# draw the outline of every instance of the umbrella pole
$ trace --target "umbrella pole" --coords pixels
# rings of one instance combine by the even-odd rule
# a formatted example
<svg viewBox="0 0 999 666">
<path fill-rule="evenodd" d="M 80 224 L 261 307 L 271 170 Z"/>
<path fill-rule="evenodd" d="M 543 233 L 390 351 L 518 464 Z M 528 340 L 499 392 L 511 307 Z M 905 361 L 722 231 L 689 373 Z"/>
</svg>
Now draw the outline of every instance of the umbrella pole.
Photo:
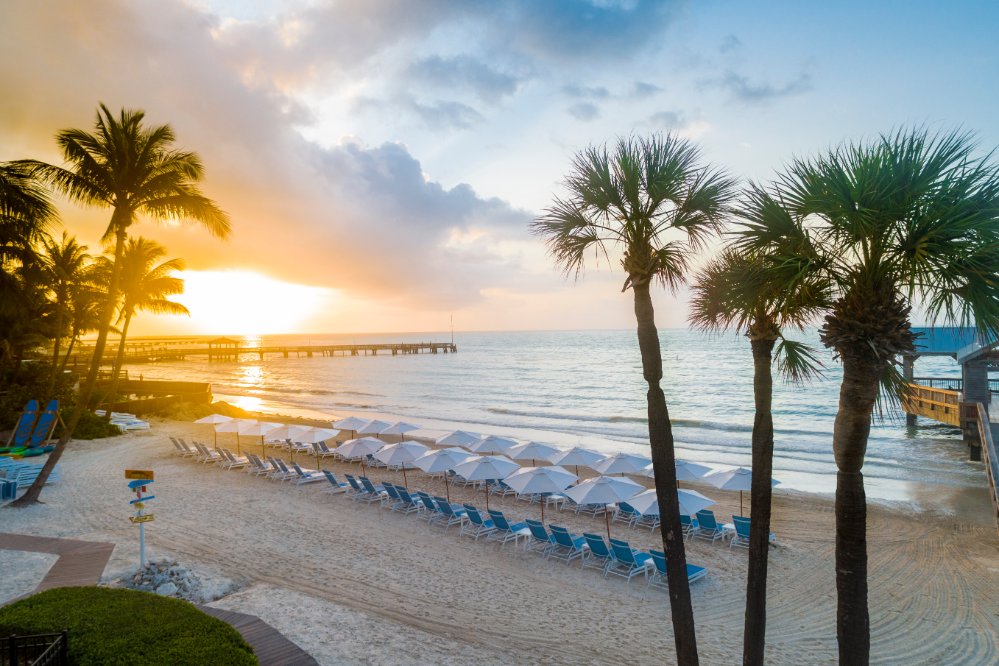
<svg viewBox="0 0 999 666">
<path fill-rule="evenodd" d="M 261 447 L 262 457 L 266 458 L 265 450 L 264 445 L 264 438 L 262 434 L 261 436 Z"/>
<path fill-rule="evenodd" d="M 608 540 L 612 539 L 611 538 L 610 530 L 609 525 L 609 512 L 607 511 L 607 507 L 605 504 L 605 523 L 607 532 Z"/>
<path fill-rule="evenodd" d="M 405 463 L 403 463 L 402 467 L 402 471 L 404 479 L 404 484 L 408 491 L 408 482 L 406 474 L 406 470 Z"/>
<path fill-rule="evenodd" d="M 217 432 L 213 432 L 214 438 L 214 447 L 216 452 L 218 452 L 217 439 Z"/>
<path fill-rule="evenodd" d="M 743 515 L 743 492 L 744 491 L 740 490 L 740 516 Z"/>
<path fill-rule="evenodd" d="M 319 452 L 317 447 L 315 450 L 316 451 L 317 469 L 322 470 L 320 462 L 320 457 Z"/>
<path fill-rule="evenodd" d="M 237 442 L 237 455 L 241 455 L 240 444 L 239 434 L 240 433 L 236 432 Z"/>
<path fill-rule="evenodd" d="M 546 498 L 543 493 L 541 496 L 541 521 L 543 525 L 544 523 L 544 515 L 546 500 Z"/>
<path fill-rule="evenodd" d="M 444 476 L 446 488 L 446 493 L 448 501 L 450 504 L 449 483 L 448 474 L 446 470 L 444 472 Z"/>
<path fill-rule="evenodd" d="M 488 484 L 484 484 L 485 491 L 486 497 L 486 505 L 487 513 L 489 510 L 489 489 Z"/>
</svg>

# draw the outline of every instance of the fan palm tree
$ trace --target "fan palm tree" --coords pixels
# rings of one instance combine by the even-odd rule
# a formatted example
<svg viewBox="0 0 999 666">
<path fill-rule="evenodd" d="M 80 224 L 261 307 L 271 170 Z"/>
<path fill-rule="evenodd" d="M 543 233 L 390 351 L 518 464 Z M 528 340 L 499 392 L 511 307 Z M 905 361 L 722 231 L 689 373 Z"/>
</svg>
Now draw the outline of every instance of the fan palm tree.
<svg viewBox="0 0 999 666">
<path fill-rule="evenodd" d="M 123 364 L 127 335 L 131 320 L 138 310 L 162 314 L 189 314 L 187 308 L 181 304 L 170 300 L 165 297 L 183 293 L 184 281 L 172 274 L 183 269 L 183 260 L 173 259 L 156 264 L 166 253 L 166 249 L 154 241 L 140 237 L 128 240 L 121 258 L 120 305 L 117 323 L 120 327 L 120 339 L 112 374 L 112 382 L 108 396 L 113 401 L 116 395 L 121 368 Z M 108 258 L 102 258 L 103 272 L 109 273 L 112 267 Z M 110 419 L 111 409 L 106 409 L 106 416 Z"/>
<path fill-rule="evenodd" d="M 57 133 L 57 141 L 69 166 L 65 168 L 31 160 L 19 163 L 78 203 L 112 208 L 112 215 L 103 239 L 115 241 L 114 262 L 90 369 L 64 433 L 33 485 L 14 504 L 21 507 L 35 502 L 50 472 L 60 457 L 92 395 L 116 307 L 120 275 L 120 262 L 129 230 L 142 216 L 158 220 L 195 220 L 217 237 L 226 238 L 230 229 L 229 217 L 210 199 L 203 195 L 196 184 L 203 177 L 203 168 L 198 154 L 171 148 L 176 136 L 169 125 L 145 126 L 143 111 L 122 109 L 117 117 L 102 103 L 97 113 L 93 134 L 80 129 L 68 129 Z"/>
<path fill-rule="evenodd" d="M 817 373 L 819 365 L 812 350 L 802 343 L 785 338 L 784 331 L 788 328 L 802 329 L 817 317 L 826 302 L 826 286 L 816 280 L 799 285 L 797 290 L 785 290 L 786 282 L 781 273 L 790 267 L 774 265 L 764 256 L 751 256 L 730 248 L 699 272 L 694 284 L 690 319 L 696 327 L 711 331 L 734 329 L 749 338 L 754 366 L 754 395 L 755 413 L 752 436 L 751 516 L 744 635 L 743 664 L 764 664 L 769 537 L 771 514 L 774 437 L 772 408 L 773 368 L 775 354 L 778 372 L 793 382 L 801 382 Z M 759 221 L 782 212 L 765 193 L 753 187 L 738 214 Z"/>
<path fill-rule="evenodd" d="M 874 409 L 880 397 L 897 398 L 904 387 L 895 366 L 897 356 L 915 351 L 910 315 L 913 304 L 919 304 L 927 321 L 975 325 L 982 334 L 999 332 L 999 168 L 987 158 L 976 157 L 973 138 L 961 132 L 930 136 L 925 130 L 898 131 L 869 142 L 843 145 L 813 159 L 796 159 L 778 178 L 772 190 L 789 214 L 777 227 L 762 221 L 745 223 L 740 246 L 806 267 L 793 278 L 800 281 L 811 270 L 819 271 L 834 289 L 831 306 L 820 331 L 821 340 L 843 363 L 843 375 L 832 443 L 837 466 L 836 517 L 837 631 L 841 663 L 860 664 L 869 662 L 870 644 L 867 577 L 866 500 L 862 471 Z"/>
<path fill-rule="evenodd" d="M 639 347 L 647 386 L 649 437 L 662 525 L 661 532 L 666 556 L 668 584 L 678 662 L 685 664 L 697 664 L 697 647 L 678 505 L 673 435 L 665 397 L 661 387 L 662 357 L 650 291 L 653 281 L 673 290 L 684 282 L 692 256 L 721 225 L 726 205 L 734 193 L 734 180 L 722 172 L 702 165 L 698 149 L 686 140 L 670 134 L 620 139 L 611 155 L 605 146 L 592 146 L 577 154 L 565 182 L 568 198 L 558 198 L 532 225 L 533 232 L 544 238 L 554 261 L 568 274 L 580 275 L 589 250 L 609 259 L 611 250 L 622 251 L 621 265 L 627 276 L 622 290 L 633 290 Z"/>
<path fill-rule="evenodd" d="M 65 331 L 68 321 L 71 317 L 71 292 L 78 285 L 82 285 L 91 258 L 87 251 L 87 247 L 81 245 L 64 231 L 60 240 L 46 239 L 42 241 L 42 254 L 41 261 L 46 281 L 54 299 L 55 318 L 52 365 L 48 391 L 50 396 L 53 392 L 58 371 L 60 352 L 60 343 Z"/>
</svg>

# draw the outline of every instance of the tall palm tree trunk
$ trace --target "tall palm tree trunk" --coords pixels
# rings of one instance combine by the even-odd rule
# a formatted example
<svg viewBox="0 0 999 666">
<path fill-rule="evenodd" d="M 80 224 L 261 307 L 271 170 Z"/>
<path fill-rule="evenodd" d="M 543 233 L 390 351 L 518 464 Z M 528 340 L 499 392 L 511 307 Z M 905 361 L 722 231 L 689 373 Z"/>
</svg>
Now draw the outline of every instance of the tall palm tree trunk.
<svg viewBox="0 0 999 666">
<path fill-rule="evenodd" d="M 871 418 L 879 388 L 879 382 L 882 371 L 881 364 L 855 354 L 843 354 L 844 369 L 838 411 L 834 424 L 833 443 L 836 462 L 838 467 L 835 512 L 836 516 L 837 628 L 840 664 L 869 664 L 870 634 L 868 603 L 866 529 L 866 498 L 861 470 L 870 430 Z"/>
<path fill-rule="evenodd" d="M 74 328 L 71 332 L 69 343 L 66 352 L 61 361 L 59 371 L 60 373 L 64 373 L 73 350 L 76 340 L 80 333 Z"/>
<path fill-rule="evenodd" d="M 747 665 L 764 665 L 766 619 L 769 536 L 771 517 L 772 487 L 771 483 L 774 442 L 772 407 L 772 352 L 777 340 L 770 338 L 753 338 L 751 342 L 754 364 L 754 385 L 755 415 L 752 436 L 751 518 L 744 632 L 743 663 Z"/>
<path fill-rule="evenodd" d="M 115 403 L 119 382 L 119 378 L 124 358 L 127 333 L 132 315 L 128 311 L 126 314 L 123 327 L 121 331 L 119 346 L 113 366 L 113 373 L 108 399 L 109 403 L 106 407 L 105 412 L 105 420 L 109 422 L 111 417 L 111 403 Z"/>
<path fill-rule="evenodd" d="M 53 396 L 55 389 L 55 385 L 59 370 L 58 370 L 60 355 L 60 346 L 62 329 L 64 325 L 64 304 L 61 302 L 57 304 L 56 325 L 56 333 L 53 345 L 52 367 L 47 392 L 46 402 Z"/>
<path fill-rule="evenodd" d="M 689 666 L 699 664 L 694 620 L 689 585 L 686 572 L 686 562 L 682 528 L 680 522 L 673 436 L 665 397 L 660 385 L 662 374 L 662 363 L 660 343 L 654 319 L 654 310 L 650 294 L 649 281 L 645 280 L 633 280 L 634 301 L 638 338 L 643 366 L 643 374 L 649 388 L 647 392 L 649 435 L 657 496 L 661 519 L 661 532 L 667 565 L 667 579 L 678 664 Z"/>
<path fill-rule="evenodd" d="M 82 415 L 86 411 L 96 383 L 109 331 L 117 304 L 121 267 L 121 258 L 127 234 L 124 230 L 128 225 L 117 225 L 116 241 L 115 258 L 97 339 L 86 382 L 81 387 L 75 407 L 55 448 L 49 455 L 39 474 L 23 496 L 11 503 L 11 507 L 24 507 L 35 503 L 49 476 L 61 457 Z M 111 220 L 123 213 L 116 209 Z"/>
</svg>

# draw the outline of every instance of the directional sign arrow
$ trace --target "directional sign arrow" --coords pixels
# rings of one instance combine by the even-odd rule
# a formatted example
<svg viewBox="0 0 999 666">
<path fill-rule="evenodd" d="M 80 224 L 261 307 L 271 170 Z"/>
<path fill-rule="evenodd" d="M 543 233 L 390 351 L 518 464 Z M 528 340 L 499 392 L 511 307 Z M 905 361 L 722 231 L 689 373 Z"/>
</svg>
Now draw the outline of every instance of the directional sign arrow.
<svg viewBox="0 0 999 666">
<path fill-rule="evenodd" d="M 150 485 L 154 482 L 152 479 L 141 479 L 128 482 L 128 488 L 133 489 L 145 486 Z"/>
<path fill-rule="evenodd" d="M 156 497 L 151 495 L 152 496 L 148 496 L 132 500 L 128 503 L 131 505 L 137 504 L 139 503 L 148 501 L 153 499 Z"/>
</svg>

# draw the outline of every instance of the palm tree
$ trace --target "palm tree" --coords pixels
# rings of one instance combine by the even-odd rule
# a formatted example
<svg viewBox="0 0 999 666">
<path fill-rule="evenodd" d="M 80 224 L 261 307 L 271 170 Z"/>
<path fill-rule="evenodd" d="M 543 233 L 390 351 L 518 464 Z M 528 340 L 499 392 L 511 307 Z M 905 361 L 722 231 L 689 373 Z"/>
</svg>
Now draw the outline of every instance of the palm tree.
<svg viewBox="0 0 999 666">
<path fill-rule="evenodd" d="M 929 135 L 925 130 L 899 131 L 869 142 L 842 145 L 817 158 L 794 160 L 771 189 L 790 215 L 777 227 L 761 222 L 746 222 L 740 244 L 745 248 L 766 253 L 778 260 L 808 264 L 793 280 L 801 280 L 811 269 L 819 272 L 834 288 L 831 306 L 820 331 L 821 340 L 843 363 L 843 376 L 833 434 L 833 447 L 837 466 L 836 515 L 837 630 L 841 663 L 860 664 L 869 662 L 870 644 L 867 577 L 866 500 L 862 471 L 873 413 L 879 397 L 897 398 L 903 387 L 894 364 L 897 356 L 915 350 L 910 315 L 913 304 L 919 304 L 928 321 L 973 324 L 983 333 L 999 332 L 999 167 L 976 155 L 973 139 L 964 133 Z"/>
<path fill-rule="evenodd" d="M 90 264 L 84 272 L 81 281 L 73 285 L 70 290 L 70 328 L 69 343 L 60 365 L 59 374 L 64 373 L 76 342 L 84 333 L 98 330 L 100 326 L 102 305 L 104 298 L 104 291 L 97 284 L 98 264 Z"/>
<path fill-rule="evenodd" d="M 662 526 L 661 531 L 667 561 L 668 583 L 678 662 L 685 664 L 697 664 L 697 647 L 678 505 L 673 435 L 665 397 L 661 388 L 662 358 L 650 290 L 653 281 L 673 290 L 684 282 L 690 259 L 720 227 L 726 206 L 734 193 L 734 180 L 722 172 L 700 165 L 700 151 L 689 142 L 671 134 L 657 134 L 650 137 L 619 139 L 612 155 L 604 147 L 592 146 L 577 154 L 565 182 L 569 198 L 558 198 L 532 226 L 533 232 L 544 238 L 554 261 L 568 274 L 581 274 L 588 250 L 608 258 L 611 249 L 624 252 L 621 264 L 627 276 L 623 290 L 632 288 L 644 377 L 647 383 L 649 435 Z"/>
<path fill-rule="evenodd" d="M 119 292 L 120 262 L 129 230 L 142 216 L 158 220 L 196 220 L 216 237 L 225 238 L 231 229 L 228 216 L 210 199 L 203 195 L 196 184 L 203 177 L 203 167 L 196 153 L 171 148 L 176 136 L 169 125 L 144 126 L 144 111 L 123 109 L 116 118 L 105 105 L 101 104 L 97 113 L 93 134 L 79 129 L 68 129 L 57 133 L 57 140 L 70 169 L 30 160 L 19 163 L 78 203 L 112 208 L 111 219 L 103 240 L 115 239 L 114 262 L 90 369 L 64 433 L 35 482 L 13 505 L 24 506 L 35 502 L 49 474 L 59 459 L 91 397 L 103 356 Z"/>
<path fill-rule="evenodd" d="M 711 331 L 734 329 L 749 338 L 754 365 L 754 393 L 755 413 L 752 436 L 751 516 L 744 635 L 743 664 L 764 664 L 766 617 L 766 596 L 772 492 L 771 486 L 774 440 L 772 406 L 773 364 L 776 353 L 778 371 L 791 381 L 801 382 L 818 372 L 818 362 L 809 346 L 784 338 L 784 330 L 791 326 L 800 330 L 818 315 L 826 300 L 826 286 L 816 281 L 799 285 L 799 289 L 785 290 L 786 280 L 781 274 L 789 267 L 771 264 L 766 256 L 751 256 L 730 248 L 699 272 L 694 285 L 690 319 L 696 327 Z M 765 193 L 753 187 L 738 214 L 757 221 L 782 212 Z"/>
<path fill-rule="evenodd" d="M 167 296 L 183 293 L 184 281 L 171 274 L 184 268 L 181 259 L 173 259 L 157 264 L 155 263 L 166 254 L 166 249 L 154 241 L 140 237 L 127 241 L 121 260 L 121 277 L 120 281 L 121 301 L 117 323 L 121 325 L 119 346 L 112 373 L 112 381 L 108 396 L 114 402 L 124 358 L 126 338 L 131 320 L 138 309 L 159 314 L 189 314 L 187 308 L 181 304 L 167 299 Z M 111 271 L 110 261 L 102 257 L 106 273 Z M 105 412 L 109 420 L 111 411 L 109 407 Z"/>
<path fill-rule="evenodd" d="M 71 316 L 71 293 L 73 289 L 84 282 L 90 256 L 86 251 L 87 247 L 81 245 L 64 231 L 60 241 L 46 239 L 42 241 L 42 265 L 47 284 L 54 298 L 55 316 L 52 366 L 48 392 L 50 397 L 55 387 L 55 382 L 58 372 L 60 353 L 60 343 L 66 329 L 67 321 Z"/>
</svg>

